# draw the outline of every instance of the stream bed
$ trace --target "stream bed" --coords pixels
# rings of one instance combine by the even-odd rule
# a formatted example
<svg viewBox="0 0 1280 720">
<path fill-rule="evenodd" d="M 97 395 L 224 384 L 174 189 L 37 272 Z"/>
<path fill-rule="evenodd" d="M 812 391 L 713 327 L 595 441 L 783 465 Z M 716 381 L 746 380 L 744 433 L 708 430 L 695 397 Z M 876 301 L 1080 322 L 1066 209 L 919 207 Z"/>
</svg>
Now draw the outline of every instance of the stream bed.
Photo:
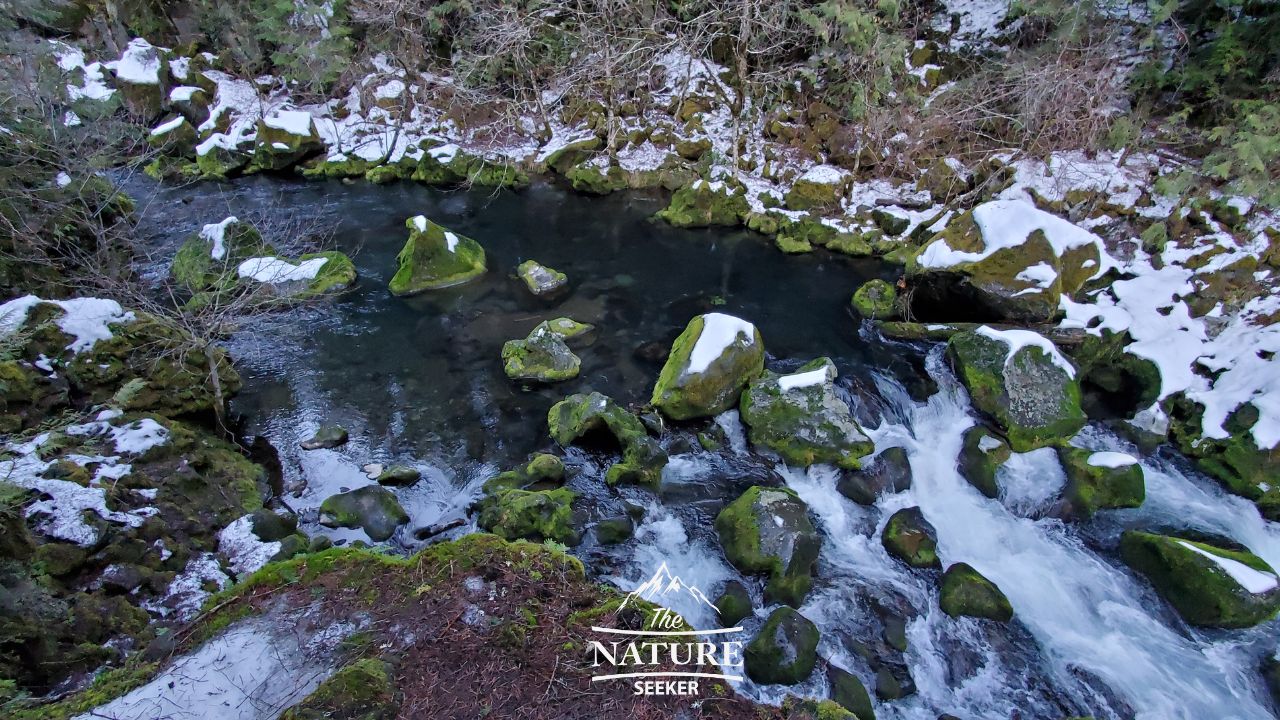
<svg viewBox="0 0 1280 720">
<path fill-rule="evenodd" d="M 742 579 L 753 593 L 757 616 L 744 621 L 746 640 L 766 617 L 759 579 L 743 578 L 723 559 L 712 523 L 720 508 L 753 484 L 787 484 L 803 497 L 824 536 L 815 588 L 800 611 L 823 631 L 818 654 L 900 699 L 877 702 L 877 717 L 932 720 L 945 712 L 963 718 L 1273 718 L 1257 668 L 1276 648 L 1277 620 L 1243 632 L 1188 629 L 1113 552 L 1120 532 L 1133 527 L 1199 531 L 1229 537 L 1280 568 L 1280 531 L 1245 500 L 1228 495 L 1167 449 L 1143 459 L 1148 501 L 1139 509 L 1103 512 L 1088 523 L 1068 524 L 1047 515 L 1064 479 L 1052 450 L 1016 455 L 1001 471 L 1002 499 L 986 499 L 954 468 L 963 432 L 977 420 L 936 346 L 884 340 L 849 313 L 849 295 L 868 278 L 896 279 L 898 267 L 819 252 L 785 257 L 761 237 L 741 230 L 680 230 L 650 220 L 663 198 L 636 193 L 589 199 L 546 183 L 516 193 L 450 192 L 408 184 L 383 186 L 254 178 L 230 184 L 151 190 L 150 224 L 141 229 L 164 257 L 188 234 L 228 215 L 331 235 L 330 245 L 353 256 L 360 278 L 356 287 L 331 301 L 272 315 L 239 329 L 229 345 L 246 385 L 232 404 L 246 435 L 267 437 L 280 454 L 286 504 L 299 513 L 309 534 L 326 533 L 339 542 L 366 539 L 361 531 L 322 529 L 315 509 L 330 494 L 373 483 L 361 468 L 367 463 L 408 464 L 424 473 L 419 483 L 396 491 L 412 519 L 390 542 L 408 552 L 422 545 L 412 531 L 461 519 L 466 523 L 441 538 L 475 530 L 467 511 L 484 480 L 539 450 L 563 454 L 587 533 L 574 552 L 602 579 L 633 590 L 662 563 L 713 598 L 729 579 Z M 716 419 L 730 441 L 718 452 L 703 451 L 688 428 L 677 428 L 662 440 L 672 457 L 658 494 L 635 487 L 606 488 L 602 479 L 611 456 L 585 448 L 556 449 L 546 434 L 546 410 L 567 394 L 598 390 L 627 405 L 647 402 L 665 350 L 694 315 L 714 310 L 746 318 L 761 330 L 772 369 L 790 370 L 818 356 L 831 357 L 839 370 L 838 388 L 878 447 L 903 446 L 914 474 L 913 488 L 862 507 L 837 493 L 835 468 L 794 469 L 748 447 L 735 411 Z M 966 561 L 1005 590 L 1016 618 L 1008 626 L 945 615 L 938 607 L 937 572 L 911 570 L 885 553 L 879 535 L 891 513 L 916 504 L 936 528 L 942 564 Z M 482 243 L 490 272 L 472 284 L 404 299 L 385 289 L 406 236 L 405 219 L 420 214 Z M 562 315 L 597 326 L 577 379 L 551 386 L 526 386 L 506 379 L 498 356 L 504 341 L 523 337 L 540 321 Z M 568 274 L 571 290 L 551 303 L 533 298 L 514 276 L 514 267 L 530 258 Z M 625 511 L 624 502 L 646 508 L 632 540 L 601 547 L 590 530 L 593 520 Z M 741 692 L 773 703 L 792 693 L 825 697 L 828 682 L 820 670 L 798 687 L 740 685 Z M 298 444 L 324 423 L 344 426 L 352 440 L 335 450 L 300 451 Z M 1104 427 L 1091 425 L 1074 442 L 1093 449 L 1138 452 Z M 709 609 L 676 606 L 697 628 L 714 626 Z"/>
</svg>

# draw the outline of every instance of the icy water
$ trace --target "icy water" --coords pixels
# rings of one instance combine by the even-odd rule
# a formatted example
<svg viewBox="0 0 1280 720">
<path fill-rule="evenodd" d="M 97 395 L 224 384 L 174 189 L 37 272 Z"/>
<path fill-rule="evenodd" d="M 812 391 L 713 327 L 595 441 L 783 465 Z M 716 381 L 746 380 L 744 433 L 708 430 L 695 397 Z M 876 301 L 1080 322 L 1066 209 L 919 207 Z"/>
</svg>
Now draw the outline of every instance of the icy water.
<svg viewBox="0 0 1280 720">
<path fill-rule="evenodd" d="M 877 717 L 930 720 L 945 712 L 961 718 L 1273 718 L 1257 668 L 1276 648 L 1276 623 L 1245 631 L 1203 632 L 1185 627 L 1114 555 L 1118 534 L 1130 527 L 1196 531 L 1230 537 L 1280 567 L 1280 532 L 1245 501 L 1227 495 L 1166 450 L 1143 460 L 1149 498 L 1141 509 L 1106 513 L 1083 525 L 1043 518 L 1064 480 L 1051 451 L 1017 456 L 1001 471 L 1002 499 L 988 500 L 967 484 L 954 469 L 963 431 L 974 422 L 966 395 L 943 364 L 938 347 L 883 341 L 847 312 L 849 294 L 867 278 L 896 276 L 889 265 L 826 255 L 784 257 L 759 236 L 737 231 L 681 231 L 648 220 L 662 199 L 638 195 L 585 198 L 545 184 L 518 193 L 444 192 L 416 186 L 285 182 L 254 178 L 211 192 L 208 186 L 159 192 L 165 225 L 147 228 L 159 248 L 224 215 L 283 218 L 332 230 L 334 247 L 352 253 L 361 276 L 358 287 L 325 306 L 290 312 L 238 332 L 231 345 L 247 385 L 233 406 L 249 435 L 265 435 L 280 451 L 288 504 L 309 519 L 326 495 L 370 483 L 360 468 L 367 463 L 407 463 L 424 471 L 423 481 L 399 492 L 414 521 L 392 541 L 413 550 L 413 529 L 463 518 L 483 479 L 534 451 L 553 449 L 546 435 L 546 410 L 568 393 L 599 389 L 625 403 L 644 403 L 659 369 L 651 344 L 665 349 L 693 315 L 713 309 L 745 317 L 760 328 L 774 369 L 788 369 L 823 354 L 837 361 L 841 391 L 878 446 L 906 448 L 915 475 L 912 489 L 863 508 L 837 494 L 834 468 L 790 469 L 749 448 L 733 411 L 716 420 L 731 440 L 719 453 L 702 451 L 686 427 L 663 439 L 672 457 L 659 493 L 628 487 L 608 491 L 601 480 L 609 456 L 574 448 L 564 452 L 584 523 L 623 511 L 623 499 L 647 508 L 632 541 L 603 549 L 589 530 L 577 552 L 600 577 L 631 590 L 662 564 L 713 597 L 728 579 L 744 579 L 760 606 L 761 582 L 740 576 L 722 558 L 711 522 L 721 506 L 752 484 L 788 484 L 805 499 L 825 536 L 817 583 L 801 611 L 823 630 L 820 656 L 860 676 L 870 689 L 897 683 L 908 691 L 903 699 L 877 702 Z M 936 572 L 913 571 L 886 555 L 878 536 L 893 511 L 916 504 L 937 530 L 943 563 L 966 561 L 996 582 L 1012 601 L 1017 620 L 1008 626 L 947 616 L 938 609 Z M 490 273 L 480 282 L 407 300 L 393 298 L 384 290 L 407 232 L 403 220 L 419 213 L 478 240 L 488 252 Z M 498 356 L 503 341 L 524 336 L 538 321 L 563 315 L 598 326 L 577 381 L 532 389 L 506 380 Z M 529 257 L 568 273 L 572 290 L 554 303 L 537 302 L 510 273 Z M 353 438 L 343 449 L 303 452 L 296 448 L 322 421 L 342 424 Z M 821 697 L 828 691 L 822 671 L 791 689 L 743 684 L 742 692 L 777 702 L 789 692 Z M 1081 446 L 1137 452 L 1105 429 L 1092 426 L 1075 441 Z M 700 627 L 715 623 L 699 607 L 676 607 Z M 327 531 L 308 521 L 307 528 L 345 541 L 364 537 L 357 531 Z M 761 607 L 745 624 L 748 638 L 768 612 Z"/>
</svg>

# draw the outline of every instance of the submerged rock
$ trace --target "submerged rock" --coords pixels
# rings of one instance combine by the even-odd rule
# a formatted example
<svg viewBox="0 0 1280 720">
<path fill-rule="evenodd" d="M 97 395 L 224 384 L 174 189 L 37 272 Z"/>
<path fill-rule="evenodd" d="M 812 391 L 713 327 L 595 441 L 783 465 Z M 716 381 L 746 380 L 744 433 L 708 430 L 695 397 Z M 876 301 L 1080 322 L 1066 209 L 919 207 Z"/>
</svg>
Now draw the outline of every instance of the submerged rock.
<svg viewBox="0 0 1280 720">
<path fill-rule="evenodd" d="M 344 428 L 334 425 L 323 425 L 316 431 L 312 437 L 300 443 L 300 447 L 305 450 L 328 449 L 343 445 L 348 442 L 348 433 Z"/>
<path fill-rule="evenodd" d="M 378 659 L 364 658 L 342 668 L 325 680 L 301 702 L 287 710 L 280 716 L 280 720 L 395 720 L 399 711 L 391 665 Z"/>
<path fill-rule="evenodd" d="M 765 591 L 767 601 L 785 603 L 799 608 L 812 586 L 812 578 L 821 544 L 821 538 L 808 517 L 808 506 L 791 489 L 753 486 L 722 510 L 716 518 L 715 526 L 727 559 L 742 572 L 769 575 Z"/>
<path fill-rule="evenodd" d="M 691 185 L 675 191 L 668 207 L 657 213 L 657 217 L 677 227 L 738 226 L 751 209 L 744 193 L 722 181 L 710 182 L 698 180 Z"/>
<path fill-rule="evenodd" d="M 552 490 L 535 491 L 516 489 L 502 489 L 481 501 L 478 526 L 508 540 L 524 538 L 537 541 L 550 540 L 569 545 L 577 544 L 580 535 L 573 525 L 572 504 L 578 495 L 571 490 L 563 487 Z"/>
<path fill-rule="evenodd" d="M 622 459 L 610 467 L 606 474 L 606 482 L 611 485 L 623 482 L 632 482 L 656 488 L 661 482 L 662 469 L 668 462 L 667 454 L 655 440 L 649 436 L 641 420 L 616 404 L 612 399 L 597 392 L 586 394 L 575 394 L 554 405 L 548 413 L 549 434 L 560 446 L 566 446 L 587 436 L 603 432 L 613 437 L 622 449 Z"/>
<path fill-rule="evenodd" d="M 1178 612 L 1188 623 L 1200 626 L 1227 628 L 1250 627 L 1274 617 L 1280 609 L 1280 588 L 1275 571 L 1262 559 L 1248 552 L 1222 548 L 1206 543 L 1137 531 L 1127 531 L 1122 536 L 1120 546 L 1121 555 L 1127 564 L 1144 575 L 1152 585 Z"/>
<path fill-rule="evenodd" d="M 420 215 L 405 221 L 411 235 L 397 257 L 398 269 L 388 285 L 392 294 L 399 296 L 413 295 L 428 290 L 445 288 L 468 282 L 486 271 L 485 251 L 477 242 L 468 237 L 456 234 Z"/>
<path fill-rule="evenodd" d="M 900 447 L 889 447 L 864 464 L 862 469 L 844 472 L 837 483 L 836 490 L 854 502 L 864 505 L 873 505 L 881 495 L 903 492 L 911 487 L 912 479 L 912 472 L 906 450 Z"/>
<path fill-rule="evenodd" d="M 775 450 L 787 463 L 804 466 L 820 463 L 831 463 L 850 470 L 859 467 L 859 458 L 872 452 L 875 446 L 854 419 L 846 403 L 836 395 L 834 387 L 835 366 L 828 358 L 820 358 L 803 366 L 794 373 L 784 376 L 769 371 L 761 378 L 752 382 L 742 396 L 739 408 L 751 442 Z"/>
<path fill-rule="evenodd" d="M 487 480 L 483 486 L 484 492 L 492 494 L 502 489 L 526 489 L 535 484 L 544 482 L 559 483 L 564 479 L 565 469 L 561 459 L 551 454 L 540 453 L 532 456 L 524 465 L 513 470 L 505 471 Z"/>
<path fill-rule="evenodd" d="M 1087 518 L 1102 509 L 1132 508 L 1141 506 L 1145 498 L 1145 487 L 1143 471 L 1136 459 L 1126 454 L 1113 452 L 1097 452 L 1070 447 L 1058 448 L 1058 456 L 1066 472 L 1067 482 L 1063 493 L 1071 515 Z"/>
<path fill-rule="evenodd" d="M 421 477 L 421 472 L 411 466 L 395 465 L 383 470 L 376 476 L 376 480 L 380 485 L 395 486 L 405 486 L 412 485 L 418 481 Z"/>
<path fill-rule="evenodd" d="M 994 421 L 1003 430 L 1013 451 L 1024 452 L 1046 446 L 1061 444 L 1078 432 L 1087 420 L 1080 406 L 1081 391 L 1073 367 L 1048 340 L 1033 332 L 1024 330 L 999 331 L 983 326 L 972 332 L 957 333 L 948 343 L 948 354 L 975 407 Z"/>
<path fill-rule="evenodd" d="M 885 280 L 873 279 L 859 286 L 852 297 L 851 303 L 855 311 L 862 317 L 875 320 L 888 320 L 893 318 L 896 314 L 897 293 L 893 285 Z"/>
<path fill-rule="evenodd" d="M 532 294 L 536 296 L 543 296 L 552 294 L 566 286 L 568 277 L 563 273 L 543 265 L 533 260 L 526 260 L 517 267 L 517 274 Z"/>
<path fill-rule="evenodd" d="M 568 347 L 562 335 L 554 331 L 546 321 L 536 326 L 524 340 L 513 340 L 505 343 L 501 353 L 506 375 L 513 380 L 529 380 L 549 383 L 568 380 L 578 376 L 581 361 Z"/>
<path fill-rule="evenodd" d="M 882 533 L 882 543 L 888 553 L 915 568 L 940 568 L 941 564 L 936 552 L 937 547 L 936 532 L 934 528 L 923 515 L 919 507 L 910 507 L 897 511 L 891 516 Z"/>
<path fill-rule="evenodd" d="M 714 603 L 718 612 L 718 619 L 722 627 L 735 627 L 742 620 L 752 616 L 754 612 L 751 598 L 745 586 L 737 580 L 729 580 Z"/>
<path fill-rule="evenodd" d="M 372 485 L 327 497 L 320 506 L 321 515 L 320 522 L 327 527 L 361 528 L 373 541 L 380 542 L 389 539 L 398 527 L 408 522 L 410 518 L 393 493 L 378 485 Z"/>
<path fill-rule="evenodd" d="M 628 515 L 621 515 L 613 517 L 603 518 L 596 523 L 596 537 L 601 544 L 608 545 L 619 544 L 631 538 L 634 533 L 635 521 Z"/>
<path fill-rule="evenodd" d="M 1013 611 L 1008 599 L 998 587 L 966 563 L 956 563 L 947 568 L 943 575 L 940 593 L 940 605 L 943 611 L 954 617 L 968 616 L 1006 622 L 1012 619 Z"/>
<path fill-rule="evenodd" d="M 694 318 L 675 341 L 653 391 L 651 402 L 667 417 L 677 420 L 714 416 L 731 408 L 736 404 L 743 388 L 763 372 L 765 351 L 762 338 L 754 326 L 745 320 L 719 313 L 709 313 Z"/>
<path fill-rule="evenodd" d="M 994 499 L 1000 495 L 997 480 L 997 471 L 1000 465 L 1009 460 L 1013 452 L 1006 442 L 981 425 L 975 425 L 965 432 L 958 462 L 960 473 L 967 481 L 987 497 Z"/>
<path fill-rule="evenodd" d="M 796 684 L 808 678 L 814 669 L 817 660 L 816 649 L 821 635 L 813 623 L 790 607 L 783 606 L 774 610 L 755 636 L 746 647 L 744 655 L 746 673 L 753 681 L 765 684 Z"/>
</svg>

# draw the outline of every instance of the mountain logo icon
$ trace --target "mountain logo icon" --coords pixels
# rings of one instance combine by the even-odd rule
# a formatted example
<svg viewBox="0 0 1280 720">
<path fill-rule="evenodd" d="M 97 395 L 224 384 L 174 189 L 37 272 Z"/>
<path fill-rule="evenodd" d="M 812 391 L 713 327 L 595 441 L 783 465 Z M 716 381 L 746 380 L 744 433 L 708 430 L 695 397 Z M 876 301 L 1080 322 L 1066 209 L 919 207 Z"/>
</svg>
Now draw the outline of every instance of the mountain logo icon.
<svg viewBox="0 0 1280 720">
<path fill-rule="evenodd" d="M 640 599 L 664 606 L 669 604 L 669 597 L 687 595 L 719 614 L 719 610 L 700 589 L 683 581 L 680 577 L 672 573 L 664 561 L 657 569 L 652 576 L 625 597 L 618 609 L 624 608 L 635 599 Z"/>
</svg>

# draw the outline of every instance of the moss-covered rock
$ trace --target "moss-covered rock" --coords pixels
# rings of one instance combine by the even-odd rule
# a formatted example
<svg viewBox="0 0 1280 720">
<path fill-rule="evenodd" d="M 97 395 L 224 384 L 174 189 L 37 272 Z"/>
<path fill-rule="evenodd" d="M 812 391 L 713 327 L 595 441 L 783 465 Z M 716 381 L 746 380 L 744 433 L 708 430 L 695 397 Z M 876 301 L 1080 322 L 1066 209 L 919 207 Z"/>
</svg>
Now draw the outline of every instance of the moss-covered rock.
<svg viewBox="0 0 1280 720">
<path fill-rule="evenodd" d="M 290 167 L 309 156 L 324 149 L 324 145 L 317 132 L 310 114 L 304 111 L 282 111 L 258 121 L 255 144 L 252 162 L 255 168 L 266 170 L 280 170 Z"/>
<path fill-rule="evenodd" d="M 1013 618 L 1013 610 L 1007 598 L 996 585 L 965 563 L 956 563 L 947 568 L 943 575 L 940 593 L 940 603 L 942 610 L 953 617 L 968 616 L 1006 622 Z"/>
<path fill-rule="evenodd" d="M 612 545 L 624 542 L 633 536 L 635 528 L 635 521 L 628 515 L 621 515 L 613 517 L 603 518 L 596 523 L 596 535 L 598 542 L 604 545 Z"/>
<path fill-rule="evenodd" d="M 1069 362 L 1042 338 L 1028 331 L 1008 331 L 1001 333 L 984 328 L 956 334 L 948 341 L 948 354 L 975 407 L 993 420 L 1003 431 L 1013 451 L 1022 452 L 1065 442 L 1083 427 L 1087 419 L 1080 406 L 1081 390 Z"/>
<path fill-rule="evenodd" d="M 833 701 L 853 714 L 857 720 L 875 720 L 874 710 L 870 696 L 864 684 L 858 677 L 835 665 L 828 665 L 827 672 L 831 687 L 831 697 Z"/>
<path fill-rule="evenodd" d="M 752 616 L 754 612 L 751 598 L 745 586 L 737 580 L 729 580 L 714 603 L 716 607 L 719 621 L 722 627 L 736 627 L 741 620 Z"/>
<path fill-rule="evenodd" d="M 416 166 L 410 169 L 406 176 L 416 181 L 434 185 L 447 186 L 470 185 L 484 187 L 519 187 L 528 184 L 529 177 L 513 164 L 499 160 L 490 160 L 467 152 L 452 144 L 429 146 L 432 141 L 423 141 L 423 153 Z"/>
<path fill-rule="evenodd" d="M 163 111 L 171 84 L 168 60 L 160 50 L 141 38 L 136 38 L 128 44 L 115 68 L 115 87 L 123 98 L 125 107 L 130 114 L 144 123 L 154 120 Z"/>
<path fill-rule="evenodd" d="M 274 250 L 264 242 L 258 230 L 252 225 L 231 216 L 218 223 L 208 224 L 185 240 L 175 255 L 171 268 L 171 275 L 178 284 L 194 293 L 208 290 L 223 291 L 232 289 L 239 280 L 238 268 L 242 262 L 252 257 L 275 256 Z"/>
<path fill-rule="evenodd" d="M 568 347 L 562 335 L 552 330 L 546 321 L 534 328 L 525 340 L 511 340 L 504 344 L 501 354 L 505 374 L 511 379 L 550 383 L 564 381 L 577 377 L 580 369 L 580 360 Z"/>
<path fill-rule="evenodd" d="M 310 694 L 299 703 L 284 712 L 279 720 L 393 720 L 397 717 L 399 710 L 391 668 L 386 662 L 372 658 L 364 658 L 342 668 L 325 680 Z"/>
<path fill-rule="evenodd" d="M 322 425 L 310 438 L 300 443 L 300 447 L 305 450 L 328 449 L 338 447 L 347 443 L 349 439 L 347 429 L 334 425 Z"/>
<path fill-rule="evenodd" d="M 196 164 L 202 176 L 209 179 L 224 180 L 239 174 L 250 162 L 251 156 L 248 151 L 238 146 L 229 146 L 225 144 L 214 144 L 206 141 L 197 146 Z"/>
<path fill-rule="evenodd" d="M 169 155 L 185 156 L 190 154 L 197 138 L 197 133 L 193 125 L 181 116 L 170 119 L 156 126 L 148 135 L 148 144 L 162 154 Z"/>
<path fill-rule="evenodd" d="M 662 470 L 668 462 L 667 454 L 655 440 L 649 436 L 641 420 L 616 404 L 613 400 L 597 392 L 586 394 L 575 394 L 553 406 L 547 415 L 551 438 L 564 447 L 585 437 L 605 433 L 614 438 L 622 450 L 622 458 L 606 471 L 606 482 L 611 485 L 624 482 L 631 482 L 656 488 L 661 482 Z"/>
<path fill-rule="evenodd" d="M 410 519 L 393 493 L 378 485 L 372 485 L 327 497 L 320 506 L 321 515 L 320 523 L 328 527 L 362 528 L 372 540 L 379 542 L 389 539 L 398 527 L 407 523 Z"/>
<path fill-rule="evenodd" d="M 543 265 L 533 260 L 526 260 L 517 267 L 517 276 L 523 281 L 530 292 L 536 296 L 544 296 L 552 294 L 565 287 L 568 281 L 567 276 L 563 273 Z"/>
<path fill-rule="evenodd" d="M 715 526 L 727 559 L 742 572 L 767 575 L 766 600 L 799 607 L 812 586 L 812 576 L 821 544 L 821 538 L 808 517 L 808 506 L 790 489 L 753 486 L 722 510 L 716 518 Z"/>
<path fill-rule="evenodd" d="M 424 291 L 449 287 L 467 282 L 484 273 L 486 268 L 484 250 L 476 241 L 448 230 L 420 215 L 407 220 L 406 225 L 410 232 L 409 239 L 397 257 L 398 268 L 389 285 L 391 292 L 398 296 L 413 295 Z"/>
<path fill-rule="evenodd" d="M 852 470 L 860 467 L 859 458 L 872 452 L 875 446 L 854 420 L 846 403 L 838 397 L 834 390 L 835 366 L 828 358 L 820 358 L 803 366 L 793 374 L 785 375 L 769 372 L 751 383 L 741 397 L 740 411 L 752 443 L 770 448 L 791 464 L 806 466 L 817 463 L 828 463 Z"/>
<path fill-rule="evenodd" d="M 657 217 L 677 227 L 738 226 L 750 211 L 749 204 L 743 191 L 721 181 L 713 182 L 699 180 L 675 192 L 668 207 L 657 213 Z"/>
<path fill-rule="evenodd" d="M 594 330 L 594 326 L 587 323 L 581 323 L 566 317 L 561 317 L 546 321 L 546 324 L 550 330 L 558 334 L 567 341 L 576 339 L 584 336 Z"/>
<path fill-rule="evenodd" d="M 756 635 L 747 645 L 744 654 L 745 668 L 749 677 L 756 682 L 766 684 L 795 684 L 809 678 L 816 664 L 816 648 L 821 635 L 813 623 L 791 608 L 783 606 L 774 610 Z"/>
<path fill-rule="evenodd" d="M 651 401 L 665 416 L 678 420 L 716 415 L 733 407 L 745 386 L 763 372 L 765 350 L 762 338 L 754 326 L 738 318 L 720 313 L 710 313 L 695 317 L 675 341 L 655 386 Z"/>
<path fill-rule="evenodd" d="M 882 533 L 882 544 L 888 552 L 914 568 L 940 568 L 941 564 L 936 552 L 937 547 L 936 532 L 918 507 L 910 507 L 897 511 L 891 516 Z"/>
<path fill-rule="evenodd" d="M 571 489 L 563 488 L 538 491 L 533 490 L 507 489 L 499 490 L 482 501 L 477 522 L 481 528 L 509 540 L 523 538 L 537 541 L 550 540 L 569 545 L 577 544 L 580 535 L 573 524 L 572 505 L 577 496 Z"/>
<path fill-rule="evenodd" d="M 1200 626 L 1231 628 L 1250 627 L 1274 617 L 1280 609 L 1280 588 L 1277 584 L 1275 571 L 1262 559 L 1248 552 L 1227 549 L 1206 543 L 1137 531 L 1127 531 L 1122 535 L 1120 547 L 1121 555 L 1126 563 L 1145 576 L 1156 590 L 1171 604 L 1188 623 Z M 1249 587 L 1236 578 L 1245 579 Z"/>
<path fill-rule="evenodd" d="M 1134 458 L 1118 453 L 1097 452 L 1071 447 L 1064 447 L 1057 450 L 1059 458 L 1066 472 L 1067 480 L 1063 493 L 1070 515 L 1087 518 L 1100 509 L 1134 508 L 1140 506 L 1145 498 L 1145 486 L 1142 468 Z"/>
<path fill-rule="evenodd" d="M 570 169 L 564 174 L 574 189 L 580 192 L 595 195 L 605 195 L 625 189 L 630 186 L 631 180 L 629 173 L 621 167 L 613 165 L 605 166 L 590 162 L 585 162 Z"/>
<path fill-rule="evenodd" d="M 546 156 L 545 163 L 548 168 L 559 174 L 565 174 L 572 168 L 587 160 L 604 145 L 600 137 L 593 135 L 586 138 L 567 143 Z"/>
<path fill-rule="evenodd" d="M 357 278 L 354 264 L 348 256 L 338 251 L 325 251 L 317 253 L 304 254 L 295 261 L 286 258 L 273 256 L 250 258 L 241 263 L 237 270 L 241 285 L 247 289 L 286 302 L 307 300 L 327 294 L 340 292 L 353 286 Z"/>
<path fill-rule="evenodd" d="M 999 497 L 999 487 L 997 481 L 997 469 L 1012 456 L 1012 451 L 1007 442 L 980 425 L 976 425 L 965 432 L 958 463 L 960 473 L 967 481 L 986 496 L 993 499 Z"/>
<path fill-rule="evenodd" d="M 889 282 L 877 279 L 873 279 L 863 284 L 857 289 L 852 297 L 851 303 L 854 309 L 860 316 L 875 320 L 888 320 L 895 317 L 897 295 L 894 286 Z"/>
<path fill-rule="evenodd" d="M 890 447 L 881 452 L 868 462 L 864 462 L 862 469 L 843 473 L 837 483 L 837 491 L 854 502 L 864 505 L 873 505 L 881 495 L 902 492 L 910 488 L 912 481 L 912 471 L 906 450 L 900 447 Z"/>
<path fill-rule="evenodd" d="M 376 478 L 376 482 L 381 485 L 388 486 L 407 486 L 415 484 L 421 477 L 421 472 L 414 467 L 402 465 L 394 465 L 384 469 Z"/>
<path fill-rule="evenodd" d="M 837 207 L 848 184 L 847 177 L 838 169 L 828 166 L 816 166 L 797 179 L 785 196 L 785 202 L 788 209 L 799 211 L 815 209 L 829 209 Z"/>
<path fill-rule="evenodd" d="M 483 487 L 485 494 L 492 494 L 502 489 L 526 489 L 538 483 L 559 483 L 564 479 L 565 469 L 562 461 L 554 455 L 541 453 L 531 456 L 525 464 L 515 469 L 502 472 L 486 481 Z"/>
<path fill-rule="evenodd" d="M 1280 522 L 1280 481 L 1280 449 L 1264 450 L 1258 447 L 1251 432 L 1261 416 L 1253 403 L 1245 403 L 1231 413 L 1223 425 L 1228 434 L 1227 438 L 1211 438 L 1203 434 L 1203 407 L 1180 394 L 1165 401 L 1170 421 L 1170 434 L 1182 452 L 1195 460 L 1197 466 L 1232 492 L 1253 501 L 1265 518 Z"/>
</svg>

